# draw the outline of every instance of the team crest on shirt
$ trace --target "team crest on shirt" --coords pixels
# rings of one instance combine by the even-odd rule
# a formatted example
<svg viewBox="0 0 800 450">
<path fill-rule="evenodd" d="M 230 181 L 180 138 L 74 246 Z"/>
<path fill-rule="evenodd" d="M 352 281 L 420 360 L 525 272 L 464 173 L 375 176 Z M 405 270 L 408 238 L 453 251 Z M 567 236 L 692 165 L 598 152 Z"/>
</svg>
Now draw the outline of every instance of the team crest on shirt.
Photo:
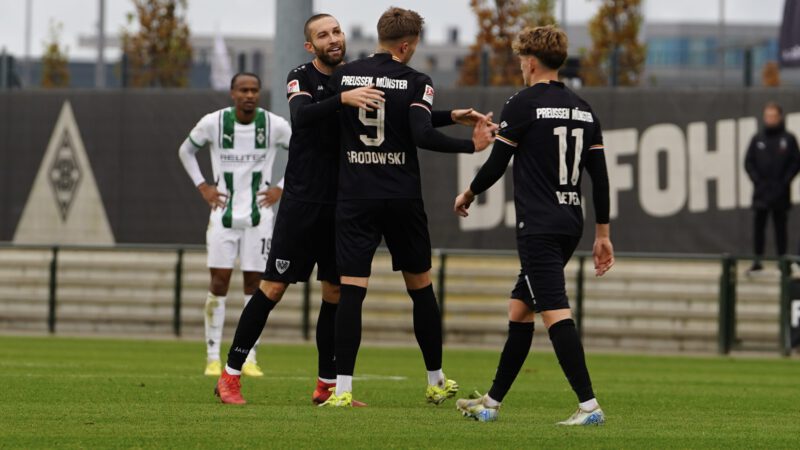
<svg viewBox="0 0 800 450">
<path fill-rule="evenodd" d="M 297 80 L 291 80 L 287 85 L 287 94 L 297 93 L 300 92 L 299 81 Z"/>
<path fill-rule="evenodd" d="M 256 138 L 257 142 L 260 146 L 264 144 L 266 139 L 265 134 L 265 129 L 263 128 L 258 128 L 256 132 Z"/>
<path fill-rule="evenodd" d="M 281 259 L 276 259 L 276 268 L 279 273 L 280 274 L 284 274 L 289 267 L 290 265 L 290 261 Z"/>
<path fill-rule="evenodd" d="M 434 96 L 434 88 L 431 86 L 426 84 L 425 87 L 425 91 L 423 96 L 422 99 L 430 104 L 433 104 Z"/>
</svg>

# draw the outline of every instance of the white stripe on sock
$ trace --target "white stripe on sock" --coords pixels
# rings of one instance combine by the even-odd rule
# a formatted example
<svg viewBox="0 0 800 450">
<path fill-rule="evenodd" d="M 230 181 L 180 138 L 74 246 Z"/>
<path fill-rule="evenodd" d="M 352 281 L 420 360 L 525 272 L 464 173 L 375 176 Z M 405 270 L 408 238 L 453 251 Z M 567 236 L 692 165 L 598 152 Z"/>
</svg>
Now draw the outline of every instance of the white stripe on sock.
<svg viewBox="0 0 800 450">
<path fill-rule="evenodd" d="M 339 396 L 346 392 L 352 392 L 352 376 L 338 375 L 336 382 L 337 383 L 336 390 L 336 395 Z"/>
</svg>

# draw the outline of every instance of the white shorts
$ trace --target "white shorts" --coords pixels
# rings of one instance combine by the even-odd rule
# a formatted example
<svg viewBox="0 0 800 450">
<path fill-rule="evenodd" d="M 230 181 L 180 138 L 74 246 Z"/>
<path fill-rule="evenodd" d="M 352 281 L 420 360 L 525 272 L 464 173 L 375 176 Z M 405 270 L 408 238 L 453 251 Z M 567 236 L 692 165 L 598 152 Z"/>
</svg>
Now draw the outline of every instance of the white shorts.
<svg viewBox="0 0 800 450">
<path fill-rule="evenodd" d="M 222 226 L 221 215 L 212 212 L 206 236 L 207 252 L 207 264 L 208 268 L 233 269 L 238 256 L 240 263 L 240 269 L 244 272 L 264 272 L 270 248 L 274 222 L 274 213 L 272 208 L 261 208 L 261 221 L 258 226 L 245 228 L 226 228 Z"/>
</svg>

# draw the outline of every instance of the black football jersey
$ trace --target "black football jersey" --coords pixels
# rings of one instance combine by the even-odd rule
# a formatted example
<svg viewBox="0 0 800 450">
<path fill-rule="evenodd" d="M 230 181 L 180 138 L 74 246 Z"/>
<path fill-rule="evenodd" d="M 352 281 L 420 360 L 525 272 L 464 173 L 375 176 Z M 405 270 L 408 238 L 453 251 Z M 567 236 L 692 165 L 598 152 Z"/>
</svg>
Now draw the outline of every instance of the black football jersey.
<svg viewBox="0 0 800 450">
<path fill-rule="evenodd" d="M 434 97 L 433 83 L 429 77 L 396 60 L 389 53 L 379 53 L 346 64 L 335 72 L 330 81 L 331 86 L 337 93 L 363 86 L 373 85 L 385 93 L 383 109 L 372 112 L 345 106 L 340 112 L 340 140 L 339 199 L 366 199 L 421 198 L 420 170 L 416 146 L 412 134 L 409 116 L 410 108 L 419 107 L 431 111 Z"/>
<path fill-rule="evenodd" d="M 336 200 L 336 189 L 338 178 L 338 159 L 337 155 L 339 135 L 339 125 L 336 116 L 332 115 L 329 119 L 314 122 L 311 126 L 299 127 L 293 122 L 287 165 L 284 177 L 285 181 L 284 197 L 296 200 L 333 204 Z M 315 102 L 319 102 L 334 95 L 328 84 L 330 76 L 318 71 L 310 61 L 289 72 L 287 79 L 287 98 L 297 95 L 308 95 Z"/>
<path fill-rule="evenodd" d="M 497 139 L 515 148 L 514 161 L 514 192 L 518 235 L 543 234 L 562 234 L 581 236 L 583 229 L 583 222 L 581 186 L 583 163 L 589 152 L 603 151 L 601 127 L 589 104 L 560 82 L 537 83 L 517 93 L 507 101 L 502 113 Z"/>
</svg>

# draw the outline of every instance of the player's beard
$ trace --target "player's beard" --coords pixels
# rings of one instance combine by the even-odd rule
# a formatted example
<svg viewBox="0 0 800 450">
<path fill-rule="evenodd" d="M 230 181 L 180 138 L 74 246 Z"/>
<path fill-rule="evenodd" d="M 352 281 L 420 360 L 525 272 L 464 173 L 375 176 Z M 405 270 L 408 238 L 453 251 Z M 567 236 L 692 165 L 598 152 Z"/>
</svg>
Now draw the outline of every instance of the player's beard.
<svg viewBox="0 0 800 450">
<path fill-rule="evenodd" d="M 321 49 L 314 46 L 315 53 L 318 58 L 326 65 L 330 67 L 335 67 L 339 65 L 344 59 L 346 52 L 346 45 L 343 40 L 340 45 L 341 50 L 340 52 L 340 56 L 335 58 L 330 56 L 329 55 L 326 49 Z"/>
</svg>

